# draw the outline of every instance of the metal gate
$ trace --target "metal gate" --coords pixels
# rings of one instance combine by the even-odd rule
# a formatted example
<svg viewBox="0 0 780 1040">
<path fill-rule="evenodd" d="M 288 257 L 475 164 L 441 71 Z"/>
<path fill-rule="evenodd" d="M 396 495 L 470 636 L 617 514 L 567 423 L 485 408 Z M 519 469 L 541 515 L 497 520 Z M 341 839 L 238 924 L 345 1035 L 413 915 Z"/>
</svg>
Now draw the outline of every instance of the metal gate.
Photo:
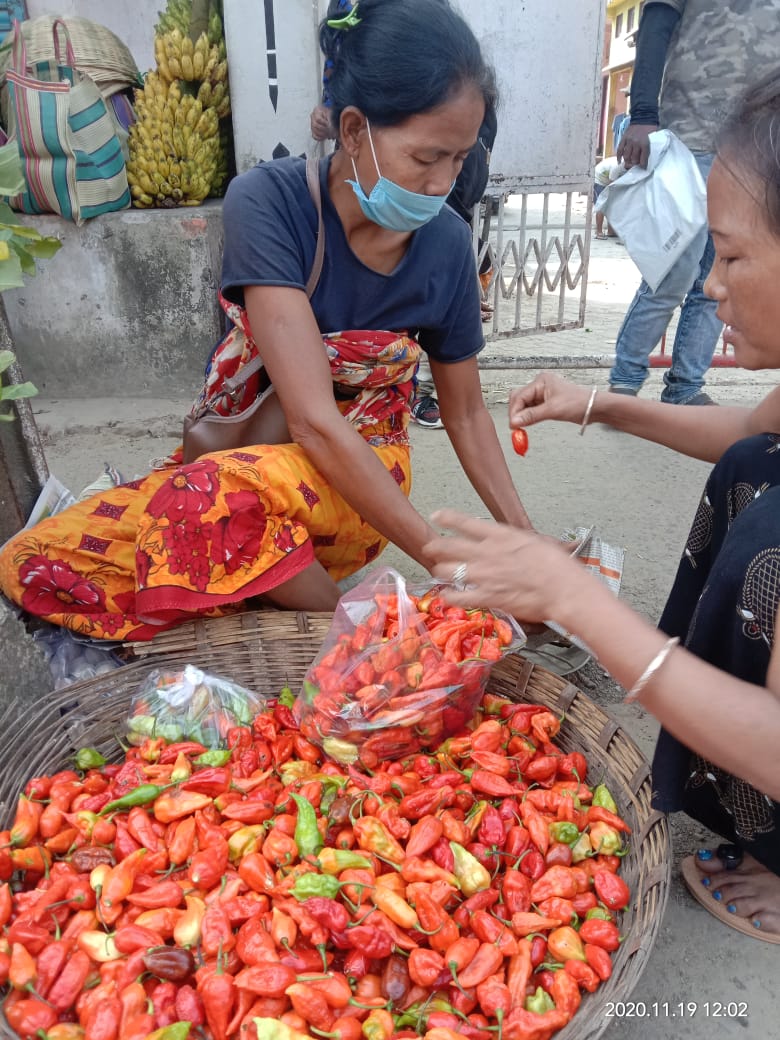
<svg viewBox="0 0 780 1040">
<path fill-rule="evenodd" d="M 482 270 L 488 257 L 492 268 L 484 294 L 494 311 L 485 336 L 490 341 L 518 337 L 544 331 L 554 332 L 583 326 L 585 317 L 592 203 L 589 193 L 583 197 L 580 192 L 569 191 L 564 193 L 523 194 L 511 197 L 516 207 L 509 209 L 507 195 L 486 196 L 483 219 L 475 222 L 474 235 L 478 266 Z"/>
</svg>

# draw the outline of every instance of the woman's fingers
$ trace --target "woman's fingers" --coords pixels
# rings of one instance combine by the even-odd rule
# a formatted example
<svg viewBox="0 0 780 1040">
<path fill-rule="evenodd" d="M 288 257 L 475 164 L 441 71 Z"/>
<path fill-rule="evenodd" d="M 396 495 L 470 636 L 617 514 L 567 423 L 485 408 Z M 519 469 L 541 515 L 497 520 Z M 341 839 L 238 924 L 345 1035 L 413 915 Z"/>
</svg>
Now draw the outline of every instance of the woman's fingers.
<svg viewBox="0 0 780 1040">
<path fill-rule="evenodd" d="M 509 425 L 513 428 L 530 426 L 546 420 L 581 422 L 587 403 L 589 388 L 571 383 L 551 372 L 543 372 L 527 387 L 517 389 L 510 394 L 509 409 Z"/>
<path fill-rule="evenodd" d="M 492 521 L 471 517 L 456 510 L 444 509 L 432 513 L 431 522 L 440 527 L 445 528 L 474 541 L 480 541 L 494 536 L 499 525 Z"/>
</svg>

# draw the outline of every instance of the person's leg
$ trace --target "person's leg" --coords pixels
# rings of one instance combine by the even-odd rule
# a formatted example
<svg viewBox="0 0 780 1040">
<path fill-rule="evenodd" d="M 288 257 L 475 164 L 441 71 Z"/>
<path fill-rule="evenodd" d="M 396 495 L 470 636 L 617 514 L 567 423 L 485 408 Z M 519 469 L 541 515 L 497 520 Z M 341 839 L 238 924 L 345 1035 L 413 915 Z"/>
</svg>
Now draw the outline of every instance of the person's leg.
<svg viewBox="0 0 780 1040">
<path fill-rule="evenodd" d="M 292 610 L 323 611 L 334 611 L 341 594 L 339 587 L 330 577 L 324 567 L 317 560 L 290 579 L 267 591 L 262 598 L 269 603 L 281 609 Z"/>
<path fill-rule="evenodd" d="M 660 627 L 670 634 L 682 636 L 689 651 L 732 675 L 758 685 L 764 685 L 774 638 L 774 624 L 780 593 L 776 577 L 780 557 L 780 438 L 774 435 L 760 435 L 735 444 L 713 469 L 696 515 Z M 780 806 L 742 780 L 703 760 L 662 729 L 653 759 L 654 807 L 664 811 L 683 811 L 728 841 L 738 844 L 745 856 L 741 864 L 727 873 L 716 855 L 708 850 L 695 861 L 707 881 L 734 913 L 758 922 L 763 932 L 780 932 Z"/>
<path fill-rule="evenodd" d="M 705 227 L 681 255 L 655 291 L 643 280 L 629 307 L 619 331 L 616 343 L 616 360 L 609 377 L 610 386 L 638 392 L 649 374 L 649 355 L 665 333 L 674 312 L 688 293 L 700 264 L 707 237 L 707 231 Z"/>
<path fill-rule="evenodd" d="M 660 398 L 667 403 L 686 403 L 701 393 L 704 385 L 704 376 L 709 368 L 723 328 L 722 322 L 716 316 L 717 302 L 704 295 L 703 288 L 714 259 L 714 246 L 711 237 L 708 233 L 696 277 L 687 294 L 683 303 L 673 346 L 671 367 L 664 375 L 665 387 Z M 714 156 L 698 154 L 696 159 L 703 177 L 706 183 Z"/>
</svg>

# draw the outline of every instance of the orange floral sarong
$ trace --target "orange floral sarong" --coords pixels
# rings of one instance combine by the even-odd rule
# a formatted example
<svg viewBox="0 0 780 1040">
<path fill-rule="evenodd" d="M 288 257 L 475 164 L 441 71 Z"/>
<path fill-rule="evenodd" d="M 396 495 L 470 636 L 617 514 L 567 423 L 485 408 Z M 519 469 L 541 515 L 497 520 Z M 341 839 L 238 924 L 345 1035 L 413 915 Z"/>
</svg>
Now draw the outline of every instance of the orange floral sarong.
<svg viewBox="0 0 780 1040">
<path fill-rule="evenodd" d="M 365 522 L 325 480 L 298 444 L 254 446 L 207 455 L 188 465 L 169 466 L 146 477 L 100 493 L 16 535 L 0 551 L 0 590 L 29 613 L 94 638 L 143 640 L 194 616 L 216 616 L 240 609 L 243 602 L 291 579 L 317 559 L 337 582 L 378 557 L 388 541 Z M 412 339 L 394 333 L 357 331 L 324 337 L 335 384 L 358 390 L 354 398 L 338 402 L 339 409 L 370 445 L 407 496 L 411 490 L 411 475 L 407 430 L 409 400 L 420 349 Z"/>
</svg>

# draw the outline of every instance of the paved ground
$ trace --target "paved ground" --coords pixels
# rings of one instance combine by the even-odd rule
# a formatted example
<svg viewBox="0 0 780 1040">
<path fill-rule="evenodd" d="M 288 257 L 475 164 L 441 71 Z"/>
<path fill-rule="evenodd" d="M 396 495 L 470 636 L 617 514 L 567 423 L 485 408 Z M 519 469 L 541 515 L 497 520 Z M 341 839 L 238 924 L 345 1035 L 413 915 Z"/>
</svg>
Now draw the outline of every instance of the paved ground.
<svg viewBox="0 0 780 1040">
<path fill-rule="evenodd" d="M 627 547 L 623 595 L 645 616 L 658 619 L 708 467 L 595 425 L 583 439 L 572 426 L 547 426 L 532 431 L 530 453 L 523 460 L 508 452 L 508 460 L 531 516 L 539 528 L 554 534 L 573 524 L 596 524 L 604 539 Z M 777 969 L 777 949 L 725 928 L 690 898 L 674 871 L 668 906 L 654 950 L 628 1006 L 619 1011 L 604 1035 L 610 1040 L 666 1040 L 679 1037 L 701 1040 L 779 1036 L 774 985 Z M 185 387 L 179 395 L 165 400 L 118 400 L 98 401 L 38 399 L 35 406 L 51 468 L 68 486 L 78 490 L 100 474 L 104 460 L 113 463 L 128 478 L 146 471 L 150 457 L 162 455 L 178 441 L 181 419 L 193 393 Z M 618 241 L 593 241 L 586 328 L 489 345 L 488 352 L 511 352 L 512 356 L 612 354 L 618 325 L 638 281 L 636 270 Z M 413 501 L 424 514 L 444 504 L 484 513 L 462 475 L 444 432 L 413 429 L 415 482 Z M 623 706 L 615 686 L 593 662 L 575 677 L 599 703 L 611 711 L 650 756 L 657 726 L 641 708 Z M 761 398 L 777 377 L 714 369 L 707 388 L 721 403 L 748 404 Z M 485 373 L 485 393 L 500 434 L 507 447 L 506 402 L 510 388 L 532 378 L 534 373 Z M 675 861 L 699 847 L 708 836 L 685 818 L 673 821 Z M 419 572 L 410 561 L 391 549 L 384 559 L 412 576 Z M 583 370 L 573 374 L 579 382 L 605 384 L 605 370 Z M 661 375 L 656 369 L 643 392 L 658 397 Z M 748 1018 L 728 1018 L 729 1004 L 746 1004 Z M 691 1004 L 684 1016 L 671 1017 L 680 1002 Z M 574 203 L 584 212 L 584 198 Z"/>
</svg>

